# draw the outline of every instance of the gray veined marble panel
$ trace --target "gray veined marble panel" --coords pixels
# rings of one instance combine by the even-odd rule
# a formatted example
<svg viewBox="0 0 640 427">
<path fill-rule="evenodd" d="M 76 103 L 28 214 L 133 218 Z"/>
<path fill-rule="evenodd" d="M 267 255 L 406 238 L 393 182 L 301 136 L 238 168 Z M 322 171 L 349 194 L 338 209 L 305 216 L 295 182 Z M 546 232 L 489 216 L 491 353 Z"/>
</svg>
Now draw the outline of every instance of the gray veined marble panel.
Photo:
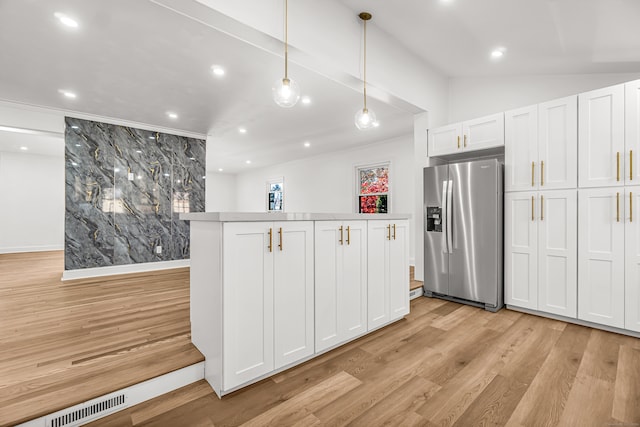
<svg viewBox="0 0 640 427">
<path fill-rule="evenodd" d="M 65 147 L 65 269 L 72 269 L 107 266 L 113 265 L 114 234 L 113 211 L 113 164 L 114 160 L 113 129 L 108 125 L 66 117 Z"/>
</svg>

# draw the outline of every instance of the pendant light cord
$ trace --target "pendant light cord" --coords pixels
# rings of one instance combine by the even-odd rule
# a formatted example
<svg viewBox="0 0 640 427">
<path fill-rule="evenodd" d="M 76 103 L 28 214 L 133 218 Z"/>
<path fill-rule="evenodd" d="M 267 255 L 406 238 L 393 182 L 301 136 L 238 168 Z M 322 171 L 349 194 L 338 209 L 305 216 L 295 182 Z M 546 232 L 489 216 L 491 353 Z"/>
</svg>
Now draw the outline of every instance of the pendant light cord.
<svg viewBox="0 0 640 427">
<path fill-rule="evenodd" d="M 288 0 L 285 0 L 285 80 L 288 80 Z"/>
<path fill-rule="evenodd" d="M 364 74 L 364 80 L 363 84 L 364 92 L 364 108 L 366 111 L 367 107 L 367 90 L 366 86 L 367 76 L 366 72 L 367 66 L 367 22 L 368 21 L 364 20 Z"/>
</svg>

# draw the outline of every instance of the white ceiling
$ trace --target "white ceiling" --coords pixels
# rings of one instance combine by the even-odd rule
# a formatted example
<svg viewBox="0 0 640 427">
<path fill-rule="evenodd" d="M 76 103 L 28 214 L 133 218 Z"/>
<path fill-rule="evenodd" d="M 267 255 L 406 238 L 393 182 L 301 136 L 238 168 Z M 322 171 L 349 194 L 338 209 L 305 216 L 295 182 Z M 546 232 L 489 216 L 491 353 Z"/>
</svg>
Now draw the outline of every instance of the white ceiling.
<svg viewBox="0 0 640 427">
<path fill-rule="evenodd" d="M 424 60 L 449 76 L 484 76 L 618 72 L 640 71 L 640 0 L 404 0 L 400 1 L 378 0 L 339 0 L 356 12 L 366 10 L 373 14 L 372 22 Z M 497 47 L 506 47 L 506 55 L 499 61 L 490 59 L 490 52 Z"/>
<path fill-rule="evenodd" d="M 85 0 L 1 0 L 0 5 L 0 65 L 0 99 L 85 113 L 176 129 L 212 136 L 213 150 L 209 150 L 207 165 L 210 171 L 238 172 L 321 153 L 362 145 L 412 133 L 414 111 L 404 111 L 370 98 L 369 105 L 376 113 L 381 124 L 379 128 L 365 132 L 358 131 L 353 124 L 355 112 L 362 104 L 362 94 L 294 64 L 290 64 L 290 73 L 300 84 L 303 94 L 311 97 L 312 103 L 307 106 L 300 103 L 290 110 L 277 107 L 271 99 L 271 86 L 283 73 L 283 62 L 280 58 L 146 0 L 89 1 Z M 60 10 L 80 22 L 79 29 L 64 27 L 53 15 Z M 210 68 L 215 63 L 227 69 L 224 78 L 214 78 Z M 64 98 L 58 90 L 68 90 L 78 94 L 76 99 Z M 169 111 L 178 113 L 178 120 L 172 120 L 166 115 Z M 245 135 L 238 133 L 238 126 L 249 130 Z"/>
<path fill-rule="evenodd" d="M 64 139 L 62 135 L 58 134 L 39 132 L 30 132 L 26 133 L 2 130 L 0 130 L 0 151 L 7 152 L 25 154 L 35 154 L 60 157 L 64 156 Z"/>
</svg>

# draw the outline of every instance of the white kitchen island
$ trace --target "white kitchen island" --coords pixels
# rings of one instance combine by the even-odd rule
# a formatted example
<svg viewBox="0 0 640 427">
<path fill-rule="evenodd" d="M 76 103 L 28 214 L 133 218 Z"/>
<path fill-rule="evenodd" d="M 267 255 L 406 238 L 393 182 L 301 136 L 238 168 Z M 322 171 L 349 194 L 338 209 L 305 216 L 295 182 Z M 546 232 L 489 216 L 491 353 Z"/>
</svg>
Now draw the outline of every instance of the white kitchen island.
<svg viewBox="0 0 640 427">
<path fill-rule="evenodd" d="M 409 313 L 409 214 L 227 213 L 208 212 L 181 214 L 180 218 L 191 222 L 191 285 L 190 289 L 192 341 L 205 357 L 205 377 L 219 397 L 293 366 L 402 318 Z"/>
</svg>

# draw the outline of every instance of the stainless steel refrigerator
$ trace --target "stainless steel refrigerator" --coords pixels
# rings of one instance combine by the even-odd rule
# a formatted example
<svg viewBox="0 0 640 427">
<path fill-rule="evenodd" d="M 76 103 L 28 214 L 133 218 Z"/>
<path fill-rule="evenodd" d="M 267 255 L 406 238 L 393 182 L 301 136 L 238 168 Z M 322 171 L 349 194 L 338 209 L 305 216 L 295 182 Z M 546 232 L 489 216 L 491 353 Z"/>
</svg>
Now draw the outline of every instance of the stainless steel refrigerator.
<svg viewBox="0 0 640 427">
<path fill-rule="evenodd" d="M 503 166 L 497 159 L 488 159 L 424 168 L 424 292 L 426 296 L 443 298 L 480 306 L 492 311 L 498 311 L 503 305 Z"/>
</svg>

